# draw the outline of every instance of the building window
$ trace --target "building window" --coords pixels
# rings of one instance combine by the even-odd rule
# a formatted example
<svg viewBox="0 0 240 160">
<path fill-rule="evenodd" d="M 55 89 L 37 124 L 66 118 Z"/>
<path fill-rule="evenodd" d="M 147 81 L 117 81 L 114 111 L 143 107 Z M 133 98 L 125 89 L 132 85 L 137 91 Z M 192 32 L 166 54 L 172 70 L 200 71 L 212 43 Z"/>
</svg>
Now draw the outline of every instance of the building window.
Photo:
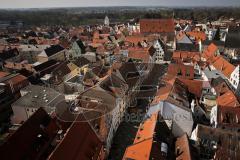
<svg viewBox="0 0 240 160">
<path fill-rule="evenodd" d="M 178 71 L 177 75 L 180 76 L 182 75 L 182 73 L 181 69 L 178 69 Z"/>
<path fill-rule="evenodd" d="M 186 71 L 186 76 L 189 77 L 190 76 L 190 72 L 188 68 Z"/>
</svg>

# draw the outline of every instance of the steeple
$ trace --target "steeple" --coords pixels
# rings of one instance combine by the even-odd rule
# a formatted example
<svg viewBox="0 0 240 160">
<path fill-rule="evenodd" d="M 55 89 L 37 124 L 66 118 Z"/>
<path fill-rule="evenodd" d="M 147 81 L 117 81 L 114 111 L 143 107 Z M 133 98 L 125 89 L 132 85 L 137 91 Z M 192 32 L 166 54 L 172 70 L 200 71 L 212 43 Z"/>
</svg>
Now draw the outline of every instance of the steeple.
<svg viewBox="0 0 240 160">
<path fill-rule="evenodd" d="M 108 16 L 105 16 L 104 23 L 105 26 L 109 26 L 110 22 Z"/>
</svg>

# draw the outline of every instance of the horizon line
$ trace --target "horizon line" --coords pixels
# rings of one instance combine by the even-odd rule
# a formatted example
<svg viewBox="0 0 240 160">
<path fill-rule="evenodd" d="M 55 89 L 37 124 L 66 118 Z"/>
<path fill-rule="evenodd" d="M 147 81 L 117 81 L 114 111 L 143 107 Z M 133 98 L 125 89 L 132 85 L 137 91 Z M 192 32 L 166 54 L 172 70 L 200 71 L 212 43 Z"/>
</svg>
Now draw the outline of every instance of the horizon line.
<svg viewBox="0 0 240 160">
<path fill-rule="evenodd" d="M 129 7 L 148 8 L 150 7 L 155 8 L 167 8 L 171 9 L 180 8 L 240 8 L 240 5 L 236 6 L 237 5 L 232 5 L 220 6 L 222 5 L 216 6 L 196 6 L 192 5 L 188 6 L 174 6 L 152 5 L 147 6 L 141 5 L 127 5 L 119 6 L 115 5 L 112 5 L 108 6 L 68 6 L 64 7 L 58 6 L 60 7 L 55 6 L 51 7 L 31 7 L 21 8 L 15 7 L 9 8 L 5 7 L 1 8 L 0 6 L 0 10 L 23 10 L 40 9 L 60 9 L 77 8 L 101 8 L 112 7 L 110 8 L 119 7 Z"/>
</svg>

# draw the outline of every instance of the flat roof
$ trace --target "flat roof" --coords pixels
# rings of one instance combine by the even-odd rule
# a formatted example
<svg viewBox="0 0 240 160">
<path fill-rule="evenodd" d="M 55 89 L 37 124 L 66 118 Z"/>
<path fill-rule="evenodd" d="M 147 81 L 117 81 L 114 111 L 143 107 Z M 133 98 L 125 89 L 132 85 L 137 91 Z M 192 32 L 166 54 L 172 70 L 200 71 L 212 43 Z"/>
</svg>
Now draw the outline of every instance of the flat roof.
<svg viewBox="0 0 240 160">
<path fill-rule="evenodd" d="M 56 98 L 61 95 L 61 94 L 53 89 L 41 86 L 35 85 L 29 85 L 20 91 L 27 94 L 24 95 L 15 102 L 11 105 L 13 106 L 26 107 L 32 108 L 47 107 L 50 103 L 51 102 Z"/>
</svg>

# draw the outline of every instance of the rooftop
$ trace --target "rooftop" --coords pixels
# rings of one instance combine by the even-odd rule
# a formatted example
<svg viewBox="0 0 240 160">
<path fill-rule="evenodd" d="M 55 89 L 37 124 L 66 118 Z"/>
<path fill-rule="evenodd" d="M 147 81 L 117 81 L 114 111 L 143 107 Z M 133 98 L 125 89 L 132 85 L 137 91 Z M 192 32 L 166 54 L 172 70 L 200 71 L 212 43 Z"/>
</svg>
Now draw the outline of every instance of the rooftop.
<svg viewBox="0 0 240 160">
<path fill-rule="evenodd" d="M 27 107 L 32 108 L 47 107 L 54 107 L 53 104 L 50 106 L 48 105 L 51 103 L 59 96 L 62 95 L 54 90 L 48 87 L 46 87 L 35 85 L 28 85 L 28 86 L 22 89 L 21 92 L 22 93 L 23 93 L 22 97 L 12 104 L 12 106 Z"/>
<path fill-rule="evenodd" d="M 189 141 L 187 134 L 185 134 L 180 137 L 178 137 L 175 143 L 175 150 L 176 160 L 189 160 L 193 159 L 191 157 L 191 153 Z"/>
<path fill-rule="evenodd" d="M 140 29 L 141 33 L 173 33 L 174 31 L 174 20 L 172 19 L 141 19 L 140 22 Z"/>
</svg>

